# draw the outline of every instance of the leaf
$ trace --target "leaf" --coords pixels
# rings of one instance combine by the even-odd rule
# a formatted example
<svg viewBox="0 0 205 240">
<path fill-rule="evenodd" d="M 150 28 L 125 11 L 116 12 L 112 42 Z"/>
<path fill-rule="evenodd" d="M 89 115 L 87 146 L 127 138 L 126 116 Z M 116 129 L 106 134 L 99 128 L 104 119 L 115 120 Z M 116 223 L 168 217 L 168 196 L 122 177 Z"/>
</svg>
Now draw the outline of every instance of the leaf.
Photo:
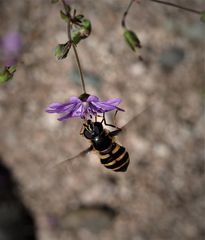
<svg viewBox="0 0 205 240">
<path fill-rule="evenodd" d="M 54 51 L 54 55 L 56 56 L 58 60 L 66 58 L 71 46 L 71 43 L 69 42 L 64 43 L 66 44 L 59 44 L 55 47 Z"/>
<path fill-rule="evenodd" d="M 73 30 L 72 29 L 71 36 L 72 42 L 76 45 L 79 43 L 82 38 L 81 35 L 81 28 L 77 28 Z"/>
<path fill-rule="evenodd" d="M 68 14 L 65 14 L 61 9 L 60 14 L 61 18 L 66 22 L 68 22 L 69 18 L 67 15 Z"/>
<path fill-rule="evenodd" d="M 8 68 L 6 67 L 1 67 L 0 70 L 0 83 L 3 83 L 12 79 L 13 75 L 14 74 L 10 73 Z"/>
<path fill-rule="evenodd" d="M 81 22 L 82 19 L 83 21 L 84 15 L 80 14 L 80 15 L 75 16 L 74 20 L 78 22 Z"/>
<path fill-rule="evenodd" d="M 14 65 L 9 67 L 8 66 L 8 71 L 12 74 L 14 74 L 16 71 L 16 65 Z"/>
<path fill-rule="evenodd" d="M 86 19 L 85 18 L 82 22 L 82 24 L 81 24 L 89 34 L 88 35 L 90 34 L 91 30 L 91 24 L 90 20 Z"/>
</svg>

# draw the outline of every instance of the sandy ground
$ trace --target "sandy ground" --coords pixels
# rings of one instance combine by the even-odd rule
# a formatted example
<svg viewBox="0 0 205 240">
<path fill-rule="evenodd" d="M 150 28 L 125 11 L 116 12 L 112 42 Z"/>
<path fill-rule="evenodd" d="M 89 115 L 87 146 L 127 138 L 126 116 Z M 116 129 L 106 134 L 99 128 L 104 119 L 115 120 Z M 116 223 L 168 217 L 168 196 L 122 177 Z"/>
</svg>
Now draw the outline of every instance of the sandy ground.
<svg viewBox="0 0 205 240">
<path fill-rule="evenodd" d="M 24 201 L 31 210 L 37 226 L 38 240 L 98 239 L 139 240 L 205 240 L 205 164 L 204 160 L 205 86 L 204 80 L 205 76 L 204 61 L 205 46 L 204 42 L 205 32 L 205 25 L 199 22 L 198 16 L 175 9 L 144 1 L 132 8 L 127 20 L 128 26 L 136 31 L 141 40 L 143 48 L 140 53 L 145 61 L 139 61 L 138 53 L 134 53 L 124 44 L 120 22 L 126 4 L 124 0 L 86 1 L 75 1 L 74 6 L 92 21 L 93 28 L 92 35 L 77 47 L 86 79 L 86 86 L 89 93 L 99 96 L 102 100 L 119 97 L 123 100 L 121 107 L 127 111 L 118 115 L 118 123 L 120 127 L 138 114 L 143 109 L 148 108 L 145 112 L 131 122 L 126 132 L 119 140 L 127 149 L 130 154 L 131 162 L 127 173 L 115 173 L 104 168 L 95 154 L 91 152 L 87 157 L 77 159 L 71 163 L 50 168 L 50 166 L 77 153 L 89 145 L 79 134 L 82 121 L 74 119 L 63 122 L 57 122 L 57 116 L 48 114 L 44 110 L 50 102 L 64 102 L 69 96 L 82 94 L 74 56 L 72 52 L 66 60 L 58 61 L 54 58 L 52 50 L 56 44 L 66 41 L 65 24 L 59 17 L 59 6 L 42 0 L 28 1 L 2 0 L 0 4 L 1 24 L 0 34 L 17 29 L 22 33 L 24 40 L 24 53 L 14 80 L 0 87 L 0 120 L 1 126 L 0 143 L 0 153 L 4 162 L 13 172 L 19 183 Z M 176 2 L 198 9 L 203 9 L 204 1 L 181 0 Z M 110 114 L 107 119 L 112 120 Z"/>
</svg>

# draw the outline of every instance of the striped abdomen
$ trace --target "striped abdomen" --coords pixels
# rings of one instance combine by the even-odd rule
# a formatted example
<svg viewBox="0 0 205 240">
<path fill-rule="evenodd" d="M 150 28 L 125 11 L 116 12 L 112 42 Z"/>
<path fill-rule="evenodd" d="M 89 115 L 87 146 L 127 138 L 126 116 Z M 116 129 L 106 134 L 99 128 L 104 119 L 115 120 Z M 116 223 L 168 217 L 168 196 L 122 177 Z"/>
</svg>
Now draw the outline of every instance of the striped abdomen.
<svg viewBox="0 0 205 240">
<path fill-rule="evenodd" d="M 102 164 L 107 168 L 117 172 L 124 172 L 126 171 L 129 164 L 129 155 L 125 148 L 114 142 L 110 147 L 105 150 L 101 151 L 98 152 Z"/>
</svg>

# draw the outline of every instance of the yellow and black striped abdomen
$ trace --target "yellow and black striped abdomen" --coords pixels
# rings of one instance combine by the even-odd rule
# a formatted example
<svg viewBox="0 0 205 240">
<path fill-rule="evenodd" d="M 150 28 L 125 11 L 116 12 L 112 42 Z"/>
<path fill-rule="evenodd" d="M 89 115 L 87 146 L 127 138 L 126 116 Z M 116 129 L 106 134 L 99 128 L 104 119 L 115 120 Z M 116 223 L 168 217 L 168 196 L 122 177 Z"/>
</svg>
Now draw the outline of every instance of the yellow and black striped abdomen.
<svg viewBox="0 0 205 240">
<path fill-rule="evenodd" d="M 129 155 L 125 148 L 116 143 L 112 143 L 112 145 L 107 149 L 103 151 L 99 151 L 99 156 L 102 164 L 107 168 L 117 172 L 124 172 L 126 171 L 129 164 Z"/>
</svg>

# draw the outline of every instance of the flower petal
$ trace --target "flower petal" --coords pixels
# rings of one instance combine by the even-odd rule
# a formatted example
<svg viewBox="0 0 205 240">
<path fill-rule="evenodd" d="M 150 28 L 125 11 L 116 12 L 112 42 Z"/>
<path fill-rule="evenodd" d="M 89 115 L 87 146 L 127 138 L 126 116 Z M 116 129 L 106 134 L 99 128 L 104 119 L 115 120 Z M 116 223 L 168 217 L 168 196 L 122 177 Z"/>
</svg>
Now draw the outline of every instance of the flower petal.
<svg viewBox="0 0 205 240">
<path fill-rule="evenodd" d="M 70 112 L 69 114 L 67 114 L 57 119 L 57 120 L 61 121 L 71 118 L 70 116 Z"/>
<path fill-rule="evenodd" d="M 110 99 L 106 101 L 106 103 L 116 106 L 120 104 L 122 100 L 119 98 L 113 98 L 115 99 Z"/>
<path fill-rule="evenodd" d="M 84 116 L 85 108 L 83 104 L 80 104 L 77 106 L 76 107 L 72 114 L 72 117 L 79 117 L 83 118 Z"/>
<path fill-rule="evenodd" d="M 54 109 L 59 107 L 63 105 L 62 103 L 52 103 L 48 105 L 49 108 L 53 108 Z"/>
<path fill-rule="evenodd" d="M 82 102 L 79 98 L 75 96 L 71 96 L 69 99 L 69 102 L 67 103 L 78 103 Z"/>
<path fill-rule="evenodd" d="M 86 102 L 89 102 L 87 103 L 92 102 L 98 102 L 99 100 L 99 98 L 95 96 L 91 95 L 87 98 Z"/>
<path fill-rule="evenodd" d="M 115 98 L 117 99 L 111 99 L 104 102 L 103 101 L 95 102 L 91 102 L 91 108 L 100 113 L 111 111 L 117 109 L 115 110 L 123 111 L 124 111 L 124 110 L 116 106 L 121 102 L 121 99 Z"/>
<path fill-rule="evenodd" d="M 77 117 L 84 118 L 88 118 L 91 116 L 95 116 L 99 113 L 104 113 L 109 111 L 116 110 L 124 111 L 124 110 L 116 106 L 120 105 L 121 99 L 118 98 L 110 99 L 106 101 L 100 101 L 98 97 L 91 95 L 86 99 L 82 100 L 79 98 L 75 96 L 70 97 L 67 103 L 53 103 L 48 105 L 48 109 L 46 109 L 46 112 L 51 113 L 56 113 L 60 114 L 65 113 L 65 115 L 57 119 L 61 121 L 71 118 Z"/>
<path fill-rule="evenodd" d="M 62 121 L 70 118 L 79 117 L 83 118 L 84 117 L 84 113 L 85 109 L 81 101 L 77 104 L 72 104 L 73 106 L 67 114 L 60 118 L 57 119 L 60 121 Z"/>
</svg>

